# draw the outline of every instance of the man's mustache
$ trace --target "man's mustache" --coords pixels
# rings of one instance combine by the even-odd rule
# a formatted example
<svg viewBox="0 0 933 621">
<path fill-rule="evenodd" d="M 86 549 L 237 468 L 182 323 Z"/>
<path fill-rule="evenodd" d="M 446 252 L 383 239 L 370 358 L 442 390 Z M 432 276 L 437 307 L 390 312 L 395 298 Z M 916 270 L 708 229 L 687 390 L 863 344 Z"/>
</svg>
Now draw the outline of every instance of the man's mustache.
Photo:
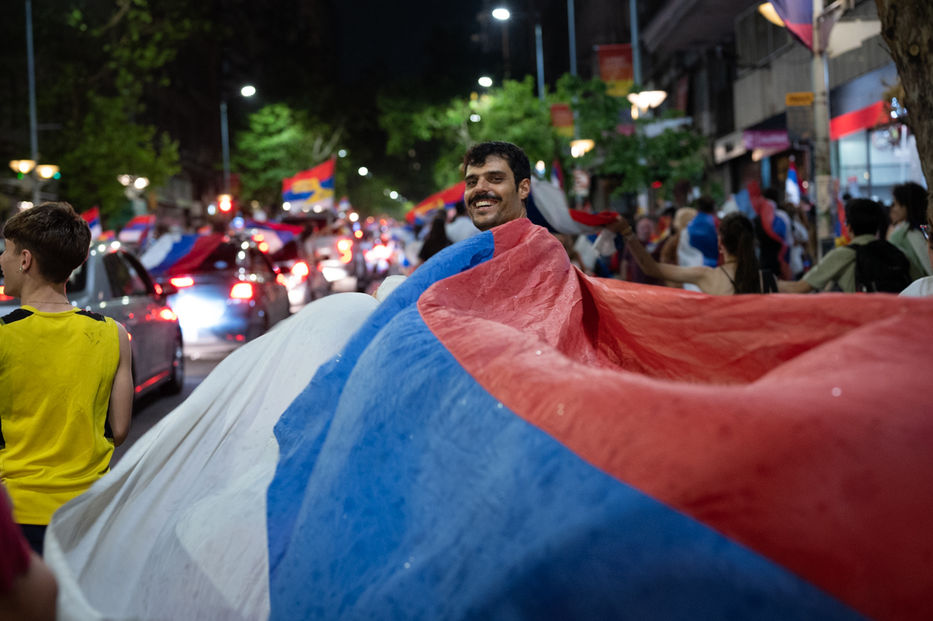
<svg viewBox="0 0 933 621">
<path fill-rule="evenodd" d="M 488 192 L 480 195 L 475 195 L 471 197 L 470 204 L 473 205 L 477 202 L 484 199 L 488 199 L 501 200 L 499 196 L 492 192 Z"/>
</svg>

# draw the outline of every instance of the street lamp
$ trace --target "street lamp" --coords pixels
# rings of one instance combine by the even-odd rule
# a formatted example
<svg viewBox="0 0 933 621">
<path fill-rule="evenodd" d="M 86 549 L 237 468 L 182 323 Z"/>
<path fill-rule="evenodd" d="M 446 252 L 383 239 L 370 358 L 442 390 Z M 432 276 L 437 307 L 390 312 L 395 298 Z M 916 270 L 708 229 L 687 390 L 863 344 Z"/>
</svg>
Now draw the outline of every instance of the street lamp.
<svg viewBox="0 0 933 621">
<path fill-rule="evenodd" d="M 10 168 L 18 174 L 23 176 L 24 178 L 28 176 L 31 182 L 32 200 L 33 205 L 39 204 L 40 195 L 39 191 L 42 184 L 50 180 L 60 178 L 60 170 L 59 166 L 52 164 L 37 164 L 35 160 L 29 159 L 22 160 L 13 160 L 9 162 Z"/>
<path fill-rule="evenodd" d="M 368 175 L 369 174 L 369 170 L 366 166 L 362 166 L 358 168 L 358 173 L 359 175 L 364 177 Z"/>
<path fill-rule="evenodd" d="M 147 177 L 130 174 L 121 174 L 116 176 L 118 181 L 125 189 L 124 194 L 131 202 L 135 215 L 143 215 L 145 212 L 145 204 L 140 198 L 144 189 L 151 183 Z"/>
<path fill-rule="evenodd" d="M 481 76 L 478 80 L 478 84 L 484 88 L 488 88 L 492 86 L 493 81 L 490 77 L 486 76 Z"/>
<path fill-rule="evenodd" d="M 660 90 L 654 90 L 650 91 L 643 91 L 636 93 L 631 93 L 627 95 L 627 99 L 632 103 L 632 118 L 635 119 L 652 109 L 661 105 L 667 96 L 666 91 Z"/>
<path fill-rule="evenodd" d="M 539 99 L 543 102 L 545 98 L 542 31 L 537 10 L 534 14 L 535 20 L 535 38 L 536 60 L 537 78 Z M 508 54 L 507 55 L 508 45 L 507 28 L 505 22 L 511 18 L 511 13 L 507 8 L 499 7 L 492 10 L 492 18 L 503 22 L 503 55 L 505 66 L 505 78 L 509 77 Z"/>
<path fill-rule="evenodd" d="M 230 189 L 230 155 L 229 136 L 227 112 L 227 102 L 225 96 L 220 103 L 221 132 L 223 163 L 223 189 L 225 193 L 229 193 Z M 251 97 L 256 94 L 256 90 L 254 86 L 250 85 L 245 85 L 240 90 L 241 96 L 246 97 Z"/>
</svg>

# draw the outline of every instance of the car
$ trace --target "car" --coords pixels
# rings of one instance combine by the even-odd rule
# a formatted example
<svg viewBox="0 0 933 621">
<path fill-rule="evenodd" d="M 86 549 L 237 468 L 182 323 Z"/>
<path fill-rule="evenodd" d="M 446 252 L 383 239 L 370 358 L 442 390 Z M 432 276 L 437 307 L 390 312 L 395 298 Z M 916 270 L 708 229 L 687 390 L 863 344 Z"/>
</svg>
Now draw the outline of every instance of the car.
<svg viewBox="0 0 933 621">
<path fill-rule="evenodd" d="M 325 278 L 314 259 L 306 255 L 302 244 L 296 238 L 285 243 L 281 248 L 269 254 L 270 259 L 284 277 L 292 313 L 296 312 L 310 302 L 331 293 L 331 283 Z"/>
<path fill-rule="evenodd" d="M 334 291 L 354 291 L 365 292 L 373 280 L 367 265 L 364 248 L 359 238 L 345 232 L 317 233 L 307 238 L 305 245 L 308 255 L 314 257 L 315 264 Z"/>
<path fill-rule="evenodd" d="M 202 260 L 189 269 L 168 271 L 167 281 L 176 291 L 168 297 L 168 303 L 178 316 L 189 357 L 196 358 L 228 353 L 233 349 L 263 334 L 277 323 L 290 315 L 289 297 L 284 277 L 252 239 L 225 238 Z"/>
<path fill-rule="evenodd" d="M 148 272 L 133 255 L 126 251 L 119 242 L 92 243 L 87 261 L 72 273 L 66 287 L 68 297 L 74 306 L 110 317 L 123 324 L 129 334 L 133 356 L 132 367 L 136 398 L 160 389 L 169 394 L 178 394 L 184 386 L 184 344 L 178 318 L 167 303 L 167 298 L 173 291 L 172 287 L 163 288 L 152 280 Z M 18 300 L 4 295 L 0 284 L 0 317 L 19 307 Z"/>
</svg>

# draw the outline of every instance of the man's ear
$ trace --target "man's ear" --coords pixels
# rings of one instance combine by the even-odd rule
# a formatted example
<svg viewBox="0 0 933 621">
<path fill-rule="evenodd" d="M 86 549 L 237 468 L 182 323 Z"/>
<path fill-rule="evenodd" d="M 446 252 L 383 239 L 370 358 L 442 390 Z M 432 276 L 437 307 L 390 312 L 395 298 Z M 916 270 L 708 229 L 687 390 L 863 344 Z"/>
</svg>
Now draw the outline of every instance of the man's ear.
<svg viewBox="0 0 933 621">
<path fill-rule="evenodd" d="M 24 272 L 29 270 L 33 263 L 33 257 L 30 250 L 23 248 L 25 249 L 20 250 L 20 259 L 21 267 Z"/>
<path fill-rule="evenodd" d="M 519 196 L 521 200 L 525 200 L 528 196 L 530 192 L 530 178 L 526 178 L 520 181 L 518 186 L 518 190 Z"/>
</svg>

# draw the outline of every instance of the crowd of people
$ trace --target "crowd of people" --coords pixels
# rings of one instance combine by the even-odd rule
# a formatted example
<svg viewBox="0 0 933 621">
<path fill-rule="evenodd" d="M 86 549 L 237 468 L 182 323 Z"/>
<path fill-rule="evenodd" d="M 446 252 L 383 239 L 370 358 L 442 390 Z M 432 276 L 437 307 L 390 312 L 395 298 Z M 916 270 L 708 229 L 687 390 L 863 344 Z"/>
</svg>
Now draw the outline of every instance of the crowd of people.
<svg viewBox="0 0 933 621">
<path fill-rule="evenodd" d="M 920 296 L 925 278 L 933 275 L 929 229 L 933 216 L 927 209 L 927 189 L 912 181 L 893 187 L 893 201 L 889 208 L 871 199 L 846 197 L 844 226 L 852 238 L 838 240 L 836 246 L 817 261 L 815 228 L 800 205 L 789 203 L 779 204 L 776 190 L 766 190 L 758 201 L 763 210 L 751 218 L 738 211 L 717 211 L 710 197 L 699 197 L 692 206 L 665 209 L 657 216 L 639 213 L 632 224 L 625 217 L 607 227 L 619 236 L 614 254 L 595 256 L 588 264 L 578 259 L 587 241 L 558 235 L 572 261 L 589 274 L 646 284 L 683 288 L 715 295 L 750 293 L 885 292 Z"/>
<path fill-rule="evenodd" d="M 12 517 L 26 535 L 24 540 L 12 525 L 6 494 L 0 492 L 0 540 L 4 545 L 0 576 L 0 612 L 13 611 L 25 588 L 37 589 L 33 604 L 54 599 L 54 584 L 39 559 L 45 529 L 57 509 L 105 475 L 113 449 L 126 435 L 130 421 L 132 386 L 130 353 L 126 329 L 108 319 L 70 307 L 64 287 L 68 276 L 86 257 L 89 240 L 87 226 L 66 203 L 40 205 L 7 221 L 3 234 L 7 244 L 1 260 L 8 293 L 22 298 L 23 307 L 0 321 L 0 383 L 4 393 L 0 442 L 3 483 L 13 501 Z M 933 294 L 933 246 L 929 234 L 933 210 L 926 210 L 927 191 L 916 183 L 897 185 L 889 214 L 875 201 L 855 197 L 846 203 L 846 224 L 853 236 L 849 244 L 837 247 L 817 262 L 812 228 L 795 205 L 778 206 L 766 192 L 762 205 L 773 210 L 768 221 L 761 211 L 754 219 L 736 211 L 720 214 L 711 198 L 700 197 L 692 207 L 665 210 L 660 216 L 642 215 L 633 224 L 621 217 L 605 227 L 617 235 L 614 253 L 588 265 L 570 236 L 560 239 L 574 266 L 604 276 L 659 286 L 688 287 L 715 296 L 777 292 L 842 291 L 886 291 L 903 276 L 903 295 Z M 451 218 L 442 209 L 430 224 L 418 256 L 425 263 L 443 249 L 479 233 L 524 217 L 530 188 L 528 162 L 518 147 L 504 143 L 485 143 L 470 150 L 464 160 L 465 194 Z M 783 239 L 774 238 L 776 228 L 785 232 Z"/>
</svg>

